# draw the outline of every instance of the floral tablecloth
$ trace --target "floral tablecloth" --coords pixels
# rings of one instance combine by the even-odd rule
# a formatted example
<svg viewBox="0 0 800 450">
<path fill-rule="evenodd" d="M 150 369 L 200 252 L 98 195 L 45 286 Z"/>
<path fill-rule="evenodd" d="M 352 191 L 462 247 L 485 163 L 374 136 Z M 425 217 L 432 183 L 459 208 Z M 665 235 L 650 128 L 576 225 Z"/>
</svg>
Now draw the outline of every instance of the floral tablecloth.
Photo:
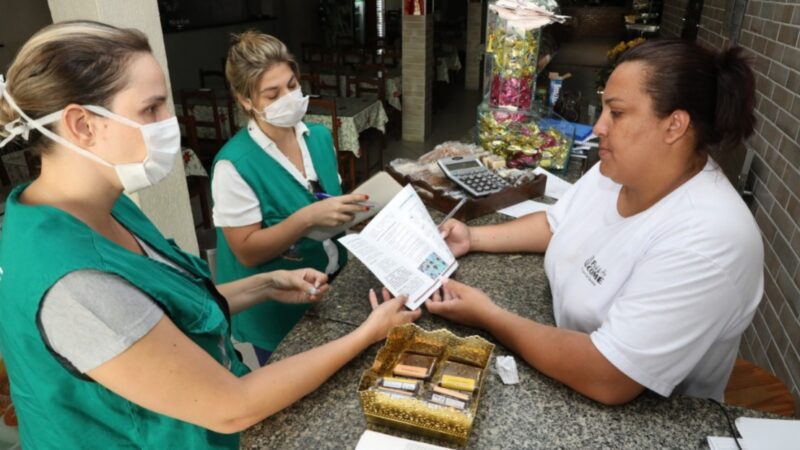
<svg viewBox="0 0 800 450">
<path fill-rule="evenodd" d="M 195 176 L 208 177 L 208 173 L 203 166 L 195 152 L 189 148 L 182 148 L 182 159 L 184 163 L 185 174 L 188 178 L 188 176 Z"/>
<path fill-rule="evenodd" d="M 389 121 L 382 103 L 374 99 L 354 97 L 336 97 L 337 111 L 337 116 L 340 122 L 340 127 L 338 131 L 339 151 L 349 151 L 359 156 L 359 133 L 373 127 L 385 133 L 385 124 Z M 308 112 L 304 119 L 307 122 L 320 123 L 332 130 L 332 121 L 331 116 L 310 106 Z"/>
</svg>

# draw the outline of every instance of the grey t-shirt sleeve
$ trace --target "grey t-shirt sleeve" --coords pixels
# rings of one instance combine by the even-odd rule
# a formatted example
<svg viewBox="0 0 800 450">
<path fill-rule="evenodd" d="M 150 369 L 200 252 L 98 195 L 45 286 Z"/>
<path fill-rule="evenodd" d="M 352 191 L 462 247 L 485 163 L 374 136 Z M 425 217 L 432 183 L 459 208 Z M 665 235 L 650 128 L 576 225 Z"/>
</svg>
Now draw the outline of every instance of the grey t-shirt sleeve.
<svg viewBox="0 0 800 450">
<path fill-rule="evenodd" d="M 42 301 L 40 316 L 42 331 L 53 350 L 71 363 L 79 372 L 84 373 L 97 367 L 120 354 L 149 332 L 163 316 L 163 311 L 149 296 L 119 276 L 95 270 L 79 270 L 68 274 L 53 285 Z"/>
</svg>

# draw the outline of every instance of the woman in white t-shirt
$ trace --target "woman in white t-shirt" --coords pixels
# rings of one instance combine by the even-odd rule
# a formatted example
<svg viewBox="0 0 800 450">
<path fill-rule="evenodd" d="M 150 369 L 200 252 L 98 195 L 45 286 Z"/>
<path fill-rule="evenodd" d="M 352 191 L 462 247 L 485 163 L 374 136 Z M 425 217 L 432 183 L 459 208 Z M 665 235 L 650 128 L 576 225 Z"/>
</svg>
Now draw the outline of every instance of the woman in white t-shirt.
<svg viewBox="0 0 800 450">
<path fill-rule="evenodd" d="M 541 372 L 604 404 L 620 404 L 634 399 L 646 388 L 666 397 L 673 393 L 721 400 L 737 354 L 740 337 L 750 322 L 763 293 L 763 248 L 758 228 L 748 209 L 707 151 L 722 143 L 738 143 L 754 131 L 754 75 L 737 47 L 717 54 L 684 40 L 649 41 L 625 52 L 607 83 L 603 96 L 604 109 L 593 130 L 600 139 L 599 162 L 551 209 L 496 226 L 469 227 L 453 219 L 441 227 L 449 245 L 457 257 L 471 251 L 498 252 L 545 252 L 545 268 L 551 287 L 556 327 L 544 325 L 503 310 L 480 290 L 448 280 L 442 294 L 427 302 L 428 311 L 487 331 Z"/>
</svg>

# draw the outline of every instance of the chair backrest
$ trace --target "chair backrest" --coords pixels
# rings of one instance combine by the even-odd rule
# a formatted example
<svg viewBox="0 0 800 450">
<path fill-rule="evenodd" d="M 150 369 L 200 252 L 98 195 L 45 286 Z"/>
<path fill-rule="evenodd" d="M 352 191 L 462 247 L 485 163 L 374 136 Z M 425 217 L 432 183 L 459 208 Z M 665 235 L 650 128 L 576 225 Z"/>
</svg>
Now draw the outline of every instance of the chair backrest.
<svg viewBox="0 0 800 450">
<path fill-rule="evenodd" d="M 337 64 L 323 63 L 312 64 L 311 73 L 316 78 L 317 86 L 317 95 L 341 96 L 341 93 L 339 71 L 339 67 Z"/>
<path fill-rule="evenodd" d="M 214 130 L 214 138 L 220 146 L 223 142 L 222 127 L 222 116 L 219 110 L 217 102 L 217 97 L 214 91 L 210 89 L 199 89 L 195 90 L 181 90 L 180 95 L 183 111 L 183 115 L 193 117 L 197 128 L 209 128 Z M 211 115 L 201 114 L 207 118 L 200 118 L 196 110 L 202 108 L 210 108 Z"/>
<path fill-rule="evenodd" d="M 399 51 L 392 47 L 377 47 L 374 52 L 374 58 L 375 63 L 384 65 L 392 68 L 396 67 L 400 64 L 401 60 L 401 55 Z"/>
<path fill-rule="evenodd" d="M 355 40 L 353 36 L 337 36 L 336 41 L 336 46 L 341 48 L 352 47 L 356 45 L 356 44 Z"/>
<path fill-rule="evenodd" d="M 366 56 L 364 53 L 363 49 L 352 47 L 350 48 L 344 48 L 340 50 L 339 64 L 344 65 L 351 65 L 362 64 L 366 63 Z"/>
<path fill-rule="evenodd" d="M 352 152 L 345 151 L 345 152 L 340 151 L 338 133 L 341 123 L 337 115 L 336 99 L 320 97 L 321 98 L 311 98 L 309 101 L 309 107 L 331 117 L 331 131 L 335 150 L 336 150 L 339 173 L 342 179 L 345 180 L 349 190 L 355 188 L 355 171 L 354 156 Z"/>
<path fill-rule="evenodd" d="M 309 63 L 324 62 L 324 49 L 320 45 L 312 43 L 303 43 L 301 47 L 301 61 L 305 63 Z"/>
<path fill-rule="evenodd" d="M 337 152 L 339 151 L 339 146 L 338 131 L 340 127 L 340 119 L 338 118 L 337 111 L 336 102 L 334 98 L 318 97 L 318 98 L 309 98 L 309 109 L 315 109 L 331 117 L 331 130 L 334 146 Z"/>
<path fill-rule="evenodd" d="M 360 64 L 354 66 L 354 70 L 358 75 L 382 78 L 386 78 L 388 74 L 387 69 L 385 65 L 381 63 L 369 63 L 367 64 Z"/>
<path fill-rule="evenodd" d="M 191 116 L 185 115 L 176 115 L 177 119 L 182 128 L 182 140 L 184 145 L 196 152 L 199 150 L 199 143 L 195 119 Z"/>
<path fill-rule="evenodd" d="M 301 73 L 299 81 L 303 91 L 306 94 L 311 93 L 309 94 L 319 95 L 319 74 L 311 72 L 313 73 Z"/>
<path fill-rule="evenodd" d="M 354 92 L 356 97 L 362 97 L 367 96 L 364 94 L 373 94 L 378 99 L 383 102 L 386 100 L 385 87 L 385 78 L 376 76 L 354 75 L 348 77 L 347 86 L 347 95 L 351 96 Z"/>
</svg>

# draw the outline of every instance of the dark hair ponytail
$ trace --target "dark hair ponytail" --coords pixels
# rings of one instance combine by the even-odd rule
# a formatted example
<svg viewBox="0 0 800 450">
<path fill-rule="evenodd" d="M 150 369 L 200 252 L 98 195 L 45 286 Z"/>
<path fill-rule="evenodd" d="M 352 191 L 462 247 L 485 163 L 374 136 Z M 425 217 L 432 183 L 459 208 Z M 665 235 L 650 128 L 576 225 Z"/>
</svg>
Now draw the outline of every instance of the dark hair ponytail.
<svg viewBox="0 0 800 450">
<path fill-rule="evenodd" d="M 756 119 L 753 111 L 755 103 L 755 83 L 753 73 L 740 47 L 730 48 L 720 53 L 706 49 L 690 41 L 676 39 L 650 40 L 624 52 L 617 63 L 640 61 L 647 66 L 644 88 L 651 98 L 656 115 L 663 118 L 677 110 L 683 110 L 689 113 L 695 133 L 696 149 L 704 151 L 720 143 L 735 144 L 748 137 L 753 133 Z"/>
<path fill-rule="evenodd" d="M 739 47 L 731 47 L 724 51 L 718 56 L 715 123 L 715 127 L 719 140 L 736 143 L 751 136 L 754 130 L 756 119 L 753 111 L 755 106 L 755 82 L 752 69 L 743 55 L 743 49 Z"/>
</svg>

